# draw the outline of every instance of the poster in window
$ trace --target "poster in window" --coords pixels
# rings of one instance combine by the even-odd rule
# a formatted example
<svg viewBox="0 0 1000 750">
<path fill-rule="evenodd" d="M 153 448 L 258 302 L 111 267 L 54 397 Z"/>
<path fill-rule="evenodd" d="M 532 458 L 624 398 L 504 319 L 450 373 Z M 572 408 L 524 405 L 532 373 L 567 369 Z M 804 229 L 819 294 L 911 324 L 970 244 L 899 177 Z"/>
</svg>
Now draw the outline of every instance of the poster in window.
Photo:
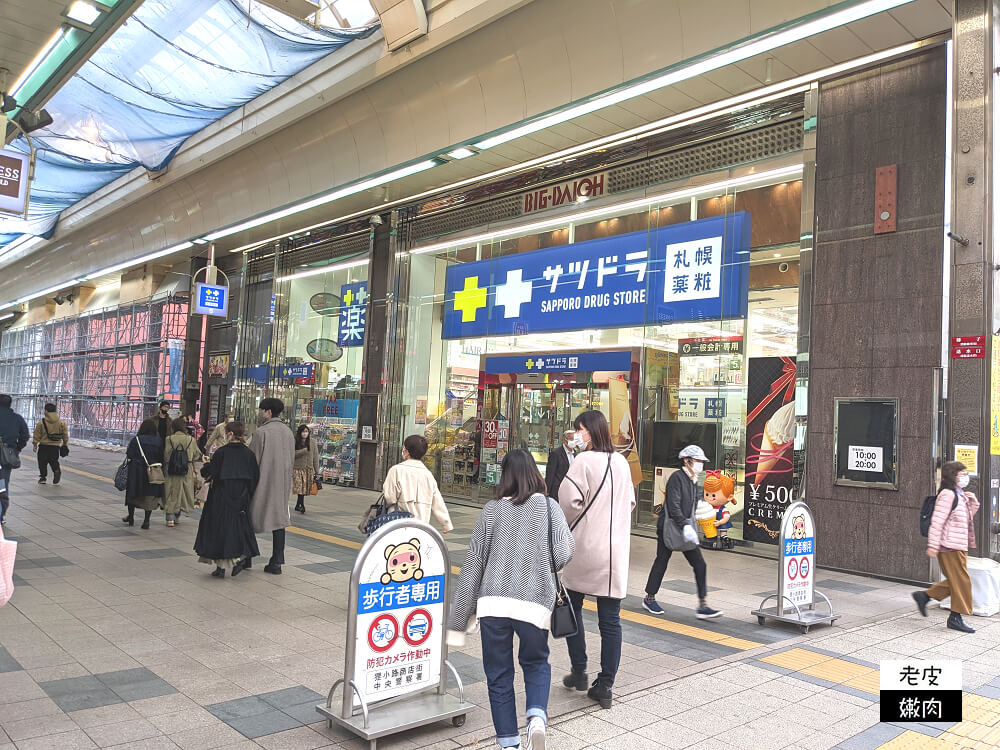
<svg viewBox="0 0 1000 750">
<path fill-rule="evenodd" d="M 894 398 L 835 398 L 834 403 L 834 484 L 898 490 L 897 465 L 897 448 L 898 430 L 897 426 L 898 400 Z"/>
<path fill-rule="evenodd" d="M 784 511 L 794 499 L 792 456 L 795 430 L 795 406 L 796 362 L 788 357 L 761 357 L 750 359 L 748 365 L 747 388 L 746 474 L 744 492 L 744 540 L 776 545 Z"/>
</svg>

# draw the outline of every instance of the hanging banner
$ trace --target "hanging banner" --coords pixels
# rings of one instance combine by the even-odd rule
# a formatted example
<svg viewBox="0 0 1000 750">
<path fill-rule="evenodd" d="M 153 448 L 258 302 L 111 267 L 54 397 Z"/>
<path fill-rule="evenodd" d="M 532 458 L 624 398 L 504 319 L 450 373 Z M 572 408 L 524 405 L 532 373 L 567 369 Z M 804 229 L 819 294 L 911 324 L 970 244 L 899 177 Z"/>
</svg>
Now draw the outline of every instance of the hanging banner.
<svg viewBox="0 0 1000 750">
<path fill-rule="evenodd" d="M 787 357 L 762 357 L 749 359 L 747 380 L 746 477 L 745 481 L 744 540 L 776 544 L 780 532 L 782 515 L 790 503 L 794 501 L 792 452 L 795 428 L 795 403 L 796 361 Z"/>
<path fill-rule="evenodd" d="M 451 266 L 447 268 L 443 339 L 579 330 L 593 326 L 596 319 L 606 328 L 649 324 L 746 317 L 749 269 L 750 216 L 743 211 L 728 215 L 529 252 Z"/>
<path fill-rule="evenodd" d="M 368 294 L 367 289 L 367 282 L 359 282 L 343 285 L 341 296 L 343 304 L 340 310 L 338 325 L 338 337 L 337 344 L 341 347 L 355 347 L 364 345 Z"/>
<path fill-rule="evenodd" d="M 612 435 L 612 443 L 616 451 L 622 454 L 629 461 L 633 485 L 638 486 L 642 480 L 642 470 L 635 446 L 635 432 L 633 426 L 630 404 L 630 395 L 627 381 L 617 378 L 613 378 L 608 381 L 609 395 L 609 424 Z"/>
<path fill-rule="evenodd" d="M 168 352 L 168 393 L 180 394 L 183 377 L 183 357 L 184 341 L 180 339 L 169 339 L 167 348 Z"/>
</svg>

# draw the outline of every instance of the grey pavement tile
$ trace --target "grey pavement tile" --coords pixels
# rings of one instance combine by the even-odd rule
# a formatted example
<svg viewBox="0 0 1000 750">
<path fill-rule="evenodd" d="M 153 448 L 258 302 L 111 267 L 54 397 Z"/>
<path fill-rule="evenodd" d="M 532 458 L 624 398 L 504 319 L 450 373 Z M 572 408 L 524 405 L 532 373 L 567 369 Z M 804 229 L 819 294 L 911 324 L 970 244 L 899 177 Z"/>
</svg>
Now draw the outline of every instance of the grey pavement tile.
<svg viewBox="0 0 1000 750">
<path fill-rule="evenodd" d="M 122 698 L 94 676 L 84 676 L 51 681 L 40 683 L 41 689 L 64 711 L 68 713 L 74 711 L 116 704 L 123 702 Z"/>
<path fill-rule="evenodd" d="M 140 718 L 95 727 L 85 730 L 98 747 L 104 748 L 129 743 L 134 743 L 160 735 L 160 731 L 146 719 Z"/>
<path fill-rule="evenodd" d="M 110 529 L 108 530 L 103 530 L 84 532 L 76 532 L 81 536 L 92 539 L 124 537 L 131 537 L 136 536 L 135 532 L 127 529 Z"/>
<path fill-rule="evenodd" d="M 3 730 L 9 736 L 11 740 L 17 743 L 28 739 L 70 731 L 78 728 L 74 721 L 66 715 L 61 713 L 26 719 L 11 721 L 3 720 Z"/>
<path fill-rule="evenodd" d="M 277 709 L 271 709 L 267 712 L 241 718 L 236 718 L 225 721 L 228 725 L 248 738 L 252 739 L 273 734 L 302 726 L 300 721 Z"/>
<path fill-rule="evenodd" d="M 175 688 L 152 672 L 144 667 L 98 674 L 96 677 L 119 696 L 123 701 L 134 701 L 167 695 L 177 692 Z"/>
<path fill-rule="evenodd" d="M 95 744 L 83 730 L 79 729 L 62 733 L 34 738 L 17 743 L 18 750 L 83 750 L 97 747 Z"/>
<path fill-rule="evenodd" d="M 332 747 L 331 738 L 308 727 L 299 727 L 259 738 L 257 744 L 268 750 L 314 750 L 318 748 Z M 390 743 L 391 738 L 387 738 Z"/>
<path fill-rule="evenodd" d="M 697 589 L 696 584 L 693 580 L 675 579 L 670 580 L 666 580 L 662 583 L 661 587 L 681 593 L 695 595 L 697 595 Z M 710 592 L 721 590 L 717 587 L 707 586 L 707 591 Z"/>
<path fill-rule="evenodd" d="M 848 593 L 861 594 L 878 590 L 878 587 L 834 579 L 827 579 L 823 580 L 818 580 L 815 585 L 817 589 L 830 589 Z"/>
<path fill-rule="evenodd" d="M 879 698 L 877 694 L 873 694 L 845 685 L 835 685 L 833 689 L 839 692 L 859 698 L 863 699 L 870 702 L 875 703 L 879 703 Z"/>
<path fill-rule="evenodd" d="M 309 701 L 296 705 L 283 707 L 281 710 L 304 725 L 315 723 L 318 721 L 325 721 L 325 718 L 317 712 L 317 705 L 325 704 L 325 697 L 321 697 L 319 700 Z"/>
<path fill-rule="evenodd" d="M 173 548 L 162 548 L 158 549 L 146 549 L 126 551 L 121 554 L 123 554 L 137 560 L 146 559 L 156 559 L 174 557 L 189 556 L 190 553 Z"/>
<path fill-rule="evenodd" d="M 481 659 L 469 655 L 459 651 L 453 651 L 448 654 L 448 660 L 456 669 L 465 685 L 475 684 L 480 682 L 484 682 L 486 678 Z"/>
<path fill-rule="evenodd" d="M 0 646 L 0 673 L 12 672 L 22 670 L 22 666 L 20 664 L 4 647 Z"/>
<path fill-rule="evenodd" d="M 347 572 L 351 570 L 353 566 L 352 564 L 336 562 L 330 562 L 328 563 L 313 563 L 294 566 L 299 569 L 316 574 L 322 575 Z"/>
<path fill-rule="evenodd" d="M 879 723 L 855 736 L 844 741 L 835 747 L 839 750 L 871 750 L 896 738 L 905 731 L 901 726 L 891 724 Z"/>
<path fill-rule="evenodd" d="M 257 696 L 244 697 L 205 706 L 206 710 L 218 718 L 226 722 L 237 719 L 263 714 L 275 708 Z"/>
<path fill-rule="evenodd" d="M 298 686 L 261 694 L 255 696 L 276 708 L 282 709 L 310 702 L 314 705 L 324 700 L 326 696 L 303 686 Z"/>
<path fill-rule="evenodd" d="M 1000 698 L 1000 688 L 997 687 L 991 684 L 987 684 L 969 692 L 974 694 L 995 699 Z M 2 662 L 2 655 L 0 655 L 0 662 Z M 0 671 L 4 671 L 1 668 Z"/>
</svg>

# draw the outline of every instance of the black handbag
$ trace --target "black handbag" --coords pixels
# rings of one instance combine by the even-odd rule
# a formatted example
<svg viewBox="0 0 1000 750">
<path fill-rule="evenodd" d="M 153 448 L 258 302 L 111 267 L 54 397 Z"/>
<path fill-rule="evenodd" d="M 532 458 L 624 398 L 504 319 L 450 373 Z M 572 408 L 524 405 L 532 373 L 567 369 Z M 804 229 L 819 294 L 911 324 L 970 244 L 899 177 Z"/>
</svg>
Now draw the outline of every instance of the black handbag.
<svg viewBox="0 0 1000 750">
<path fill-rule="evenodd" d="M 552 536 L 552 524 L 550 508 L 546 498 L 546 511 L 548 520 L 551 567 L 556 586 L 556 598 L 550 622 L 550 633 L 553 638 L 566 638 L 577 634 L 579 626 L 575 610 L 556 569 Z"/>
<path fill-rule="evenodd" d="M 363 527 L 362 532 L 369 536 L 376 532 L 381 527 L 393 521 L 402 519 L 413 518 L 412 514 L 406 511 L 400 511 L 397 504 L 388 505 L 383 494 L 378 501 L 369 508 L 362 520 Z"/>
<path fill-rule="evenodd" d="M 70 452 L 68 445 L 63 445 L 59 447 L 59 454 L 62 459 L 68 456 Z"/>
<path fill-rule="evenodd" d="M 5 443 L 0 438 L 0 466 L 15 469 L 21 468 L 21 461 L 19 451 Z"/>
<path fill-rule="evenodd" d="M 119 491 L 126 491 L 128 484 L 128 475 L 129 459 L 125 458 L 124 460 L 116 470 L 114 478 L 114 486 Z"/>
</svg>

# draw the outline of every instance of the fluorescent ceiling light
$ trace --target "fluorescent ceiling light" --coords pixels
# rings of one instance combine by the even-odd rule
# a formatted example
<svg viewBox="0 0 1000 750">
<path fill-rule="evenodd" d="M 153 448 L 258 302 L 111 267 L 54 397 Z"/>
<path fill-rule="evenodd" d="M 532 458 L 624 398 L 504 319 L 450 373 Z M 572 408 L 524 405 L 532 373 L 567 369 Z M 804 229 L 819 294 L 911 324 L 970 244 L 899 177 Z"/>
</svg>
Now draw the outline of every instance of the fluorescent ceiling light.
<svg viewBox="0 0 1000 750">
<path fill-rule="evenodd" d="M 632 209 L 645 207 L 653 204 L 673 202 L 703 194 L 763 182 L 774 181 L 800 175 L 803 168 L 801 163 L 776 169 L 678 190 L 594 209 L 564 215 L 544 220 L 414 248 L 408 254 L 415 255 L 501 239 L 586 221 L 597 220 L 605 217 L 619 215 Z"/>
<path fill-rule="evenodd" d="M 20 90 L 32 75 L 40 66 L 51 52 L 64 37 L 67 32 L 66 27 L 60 27 L 39 51 L 29 64 L 14 83 L 9 92 L 9 95 L 16 98 Z"/>
<path fill-rule="evenodd" d="M 12 311 L 11 313 L 7 313 L 3 315 L 0 315 L 0 322 L 13 318 L 15 314 Z"/>
<path fill-rule="evenodd" d="M 92 273 L 85 276 L 83 280 L 91 280 L 108 274 L 113 273 L 143 264 L 151 261 L 189 248 L 193 246 L 193 242 L 183 242 L 159 251 L 111 266 Z"/>
<path fill-rule="evenodd" d="M 909 3 L 915 0 L 868 0 L 764 36 L 731 49 L 682 65 L 659 76 L 643 81 L 540 118 L 473 144 L 478 149 L 487 149 L 605 108 L 753 57 L 806 38 Z"/>
<path fill-rule="evenodd" d="M 364 180 L 346 186 L 337 190 L 291 206 L 206 235 L 205 239 L 212 241 L 286 217 L 384 184 L 391 181 L 403 178 L 434 167 L 439 164 L 438 160 L 429 159 Z"/>
<path fill-rule="evenodd" d="M 88 26 L 92 26 L 95 21 L 100 17 L 101 13 L 99 9 L 90 3 L 83 0 L 75 0 L 65 14 L 67 18 Z"/>
<path fill-rule="evenodd" d="M 203 238 L 199 238 L 192 240 L 194 244 L 195 244 L 201 245 L 209 243 L 207 242 L 209 241 Z"/>
<path fill-rule="evenodd" d="M 276 282 L 282 282 L 319 275 L 335 271 L 340 270 L 363 266 L 369 264 L 370 258 L 366 257 L 365 259 L 313 268 L 305 271 L 275 278 Z"/>
<path fill-rule="evenodd" d="M 447 156 L 453 159 L 459 160 L 474 156 L 477 152 L 467 147 L 459 147 L 447 153 Z"/>
</svg>

